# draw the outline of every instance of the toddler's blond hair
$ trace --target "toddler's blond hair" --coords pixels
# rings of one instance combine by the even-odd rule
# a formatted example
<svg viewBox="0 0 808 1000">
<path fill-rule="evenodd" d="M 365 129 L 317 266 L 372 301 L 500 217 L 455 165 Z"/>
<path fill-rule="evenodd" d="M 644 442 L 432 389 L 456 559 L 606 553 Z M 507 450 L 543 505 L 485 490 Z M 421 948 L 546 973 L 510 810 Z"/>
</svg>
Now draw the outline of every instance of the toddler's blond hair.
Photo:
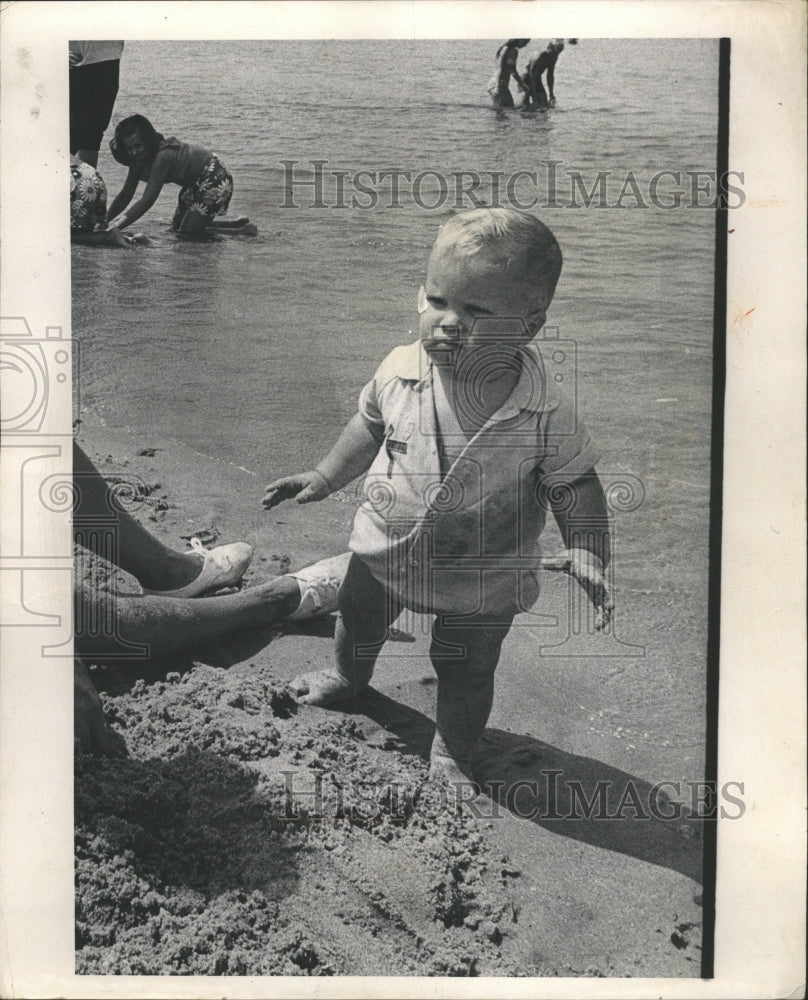
<svg viewBox="0 0 808 1000">
<path fill-rule="evenodd" d="M 514 270 L 519 277 L 537 283 L 545 309 L 551 302 L 562 267 L 562 256 L 560 248 L 551 230 L 537 218 L 528 213 L 509 208 L 481 208 L 458 213 L 444 223 L 435 242 L 434 250 L 450 248 L 457 255 L 470 257 L 484 251 L 506 270 Z"/>
</svg>

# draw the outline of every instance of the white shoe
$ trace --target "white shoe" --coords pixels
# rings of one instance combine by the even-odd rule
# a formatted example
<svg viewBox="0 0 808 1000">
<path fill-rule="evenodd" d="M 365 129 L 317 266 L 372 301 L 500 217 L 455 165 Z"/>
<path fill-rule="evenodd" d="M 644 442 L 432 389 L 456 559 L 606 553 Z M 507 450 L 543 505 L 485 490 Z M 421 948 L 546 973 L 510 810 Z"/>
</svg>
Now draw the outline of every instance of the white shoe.
<svg viewBox="0 0 808 1000">
<path fill-rule="evenodd" d="M 185 554 L 190 556 L 203 555 L 204 563 L 198 576 L 184 587 L 168 591 L 161 590 L 157 591 L 144 589 L 143 593 L 158 596 L 189 598 L 239 583 L 252 559 L 253 549 L 248 543 L 238 542 L 209 549 L 205 549 L 199 538 L 194 537 L 190 541 L 192 551 Z"/>
<path fill-rule="evenodd" d="M 344 579 L 351 556 L 349 552 L 323 560 L 290 574 L 298 583 L 301 594 L 300 604 L 294 612 L 287 617 L 287 622 L 322 616 L 337 610 L 339 590 Z"/>
</svg>

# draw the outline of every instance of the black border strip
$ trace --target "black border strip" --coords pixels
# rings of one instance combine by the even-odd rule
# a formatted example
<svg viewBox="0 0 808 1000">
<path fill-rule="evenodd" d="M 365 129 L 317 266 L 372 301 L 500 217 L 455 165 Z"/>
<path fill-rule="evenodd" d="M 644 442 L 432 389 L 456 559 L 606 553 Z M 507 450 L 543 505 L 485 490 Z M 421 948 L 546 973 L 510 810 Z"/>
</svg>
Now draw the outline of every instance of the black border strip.
<svg viewBox="0 0 808 1000">
<path fill-rule="evenodd" d="M 719 41 L 717 162 L 717 195 L 715 229 L 712 408 L 711 443 L 708 623 L 706 704 L 705 781 L 717 790 L 719 679 L 719 660 L 720 642 L 724 419 L 726 368 L 727 267 L 728 212 L 726 186 L 728 167 L 730 94 L 730 38 L 722 37 Z M 714 978 L 716 894 L 716 854 L 717 812 L 704 823 L 703 856 L 703 929 L 701 978 Z M 713 805 L 718 808 L 716 793 Z"/>
</svg>

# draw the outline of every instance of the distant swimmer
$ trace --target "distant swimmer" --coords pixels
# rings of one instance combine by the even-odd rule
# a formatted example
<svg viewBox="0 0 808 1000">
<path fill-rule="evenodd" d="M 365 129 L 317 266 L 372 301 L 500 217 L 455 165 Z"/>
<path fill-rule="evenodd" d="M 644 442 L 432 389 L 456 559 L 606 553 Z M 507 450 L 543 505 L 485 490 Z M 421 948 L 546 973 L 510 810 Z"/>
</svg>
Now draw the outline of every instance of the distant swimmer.
<svg viewBox="0 0 808 1000">
<path fill-rule="evenodd" d="M 559 56 L 564 48 L 563 39 L 555 39 L 550 42 L 545 50 L 532 58 L 528 64 L 525 76 L 525 82 L 529 90 L 532 107 L 542 109 L 555 102 L 554 87 L 554 69 Z M 543 85 L 542 76 L 545 72 L 549 96 Z"/>
<path fill-rule="evenodd" d="M 519 49 L 523 48 L 529 43 L 530 39 L 510 39 L 497 50 L 496 57 L 499 62 L 499 70 L 489 82 L 488 91 L 496 107 L 509 108 L 514 107 L 514 102 L 509 87 L 510 78 L 514 78 L 520 90 L 524 91 L 526 88 L 516 69 Z"/>
<path fill-rule="evenodd" d="M 117 125 L 110 147 L 114 158 L 129 169 L 124 186 L 113 201 L 108 214 L 110 228 L 130 226 L 153 206 L 165 184 L 176 184 L 181 188 L 171 227 L 181 235 L 196 235 L 209 228 L 218 229 L 216 217 L 227 212 L 233 190 L 233 179 L 217 155 L 200 146 L 190 144 L 173 137 L 163 137 L 144 116 L 137 114 L 124 119 Z M 127 209 L 141 180 L 147 184 L 143 196 Z M 242 219 L 240 223 L 245 226 L 248 220 Z"/>
</svg>

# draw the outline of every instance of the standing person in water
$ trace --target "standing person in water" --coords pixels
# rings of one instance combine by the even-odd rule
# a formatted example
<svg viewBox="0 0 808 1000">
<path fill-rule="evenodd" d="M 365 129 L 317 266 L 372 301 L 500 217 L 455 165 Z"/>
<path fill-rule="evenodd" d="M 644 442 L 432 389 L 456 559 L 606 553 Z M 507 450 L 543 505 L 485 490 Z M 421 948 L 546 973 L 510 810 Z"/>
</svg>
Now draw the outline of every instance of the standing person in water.
<svg viewBox="0 0 808 1000">
<path fill-rule="evenodd" d="M 69 95 L 70 153 L 93 167 L 97 167 L 100 148 L 104 133 L 109 125 L 119 87 L 120 65 L 124 41 L 95 40 L 69 41 Z"/>
<path fill-rule="evenodd" d="M 171 227 L 183 235 L 197 234 L 212 225 L 215 217 L 226 212 L 233 192 L 233 179 L 216 154 L 202 147 L 183 142 L 175 137 L 163 137 L 144 116 L 136 114 L 123 119 L 117 126 L 109 146 L 115 159 L 130 169 L 123 187 L 110 206 L 108 217 L 110 227 L 122 228 L 136 221 L 152 207 L 165 184 L 172 183 L 181 186 L 177 207 Z M 124 212 L 134 196 L 140 181 L 147 183 L 143 196 Z"/>
<path fill-rule="evenodd" d="M 554 88 L 554 68 L 560 54 L 564 47 L 563 39 L 555 39 L 550 42 L 545 50 L 530 60 L 525 76 L 525 80 L 529 87 L 533 108 L 547 108 L 551 103 L 555 103 Z M 545 72 L 549 94 L 549 100 L 542 81 L 542 76 Z"/>
<path fill-rule="evenodd" d="M 496 57 L 499 61 L 499 69 L 489 83 L 488 90 L 496 107 L 511 108 L 515 106 L 509 87 L 511 76 L 515 79 L 520 90 L 526 89 L 516 69 L 516 64 L 519 50 L 527 45 L 531 39 L 510 39 L 497 50 Z"/>
</svg>

